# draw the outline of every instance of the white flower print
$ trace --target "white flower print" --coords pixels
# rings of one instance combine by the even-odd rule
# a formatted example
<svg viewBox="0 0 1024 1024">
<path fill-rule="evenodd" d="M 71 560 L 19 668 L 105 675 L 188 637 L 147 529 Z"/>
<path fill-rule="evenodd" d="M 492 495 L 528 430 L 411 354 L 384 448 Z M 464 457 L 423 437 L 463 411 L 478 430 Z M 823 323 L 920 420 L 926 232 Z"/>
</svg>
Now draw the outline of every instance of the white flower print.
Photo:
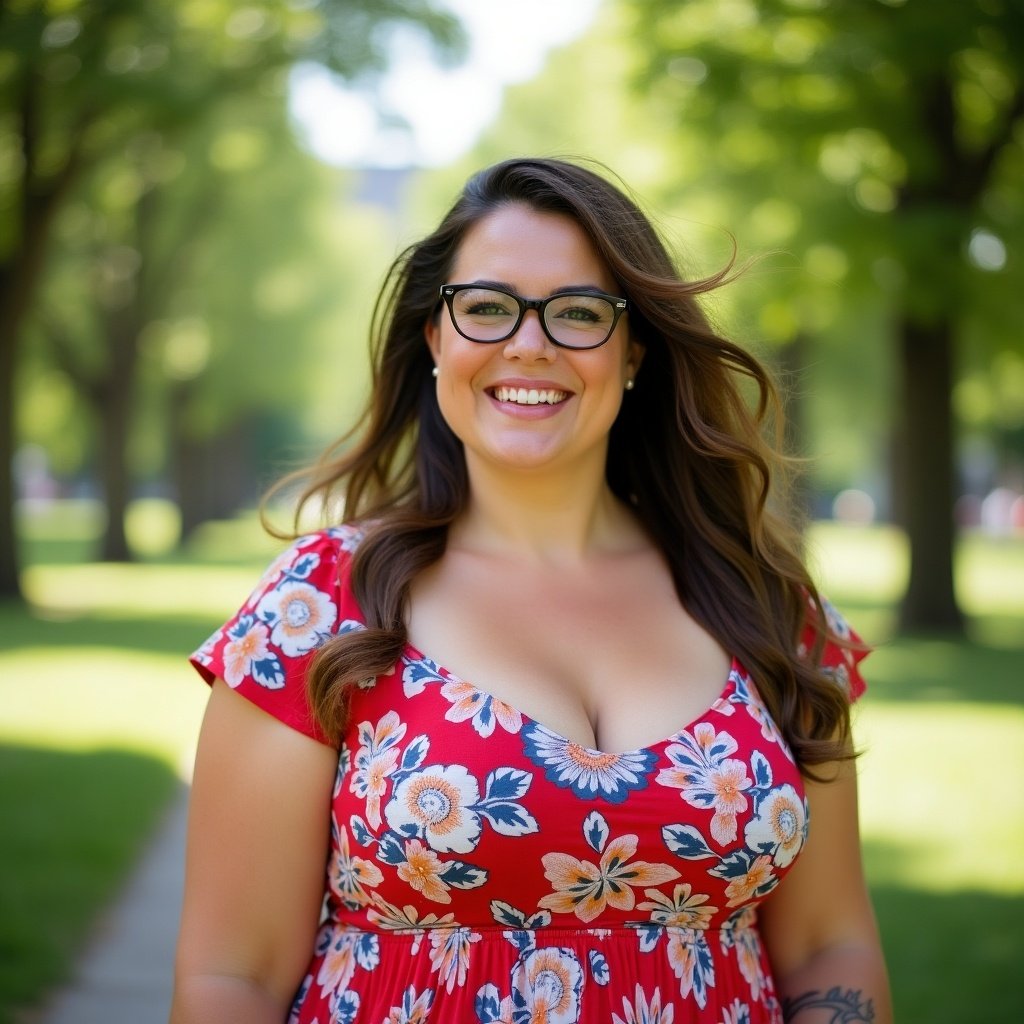
<svg viewBox="0 0 1024 1024">
<path fill-rule="evenodd" d="M 787 867 L 797 855 L 805 839 L 807 822 L 804 803 L 791 785 L 785 784 L 766 794 L 758 804 L 756 816 L 745 825 L 744 838 L 747 846 L 761 853 L 770 854 L 776 866 Z"/>
<path fill-rule="evenodd" d="M 575 1024 L 579 1019 L 584 981 L 584 973 L 577 955 L 568 948 L 544 947 L 531 950 L 522 955 L 513 968 L 512 977 L 513 1004 L 522 1011 L 522 1019 L 533 1024 Z"/>
<path fill-rule="evenodd" d="M 384 813 L 390 827 L 403 836 L 422 836 L 434 851 L 469 853 L 476 847 L 482 830 L 479 813 L 471 809 L 480 799 L 479 787 L 476 779 L 461 764 L 429 766 L 408 775 L 397 785 Z"/>
<path fill-rule="evenodd" d="M 256 615 L 271 627 L 271 640 L 288 657 L 298 657 L 310 652 L 329 636 L 337 618 L 337 607 L 327 594 L 304 582 L 286 582 L 263 596 L 256 608 Z"/>
<path fill-rule="evenodd" d="M 389 779 L 396 770 L 399 754 L 398 743 L 404 738 L 407 728 L 395 711 L 389 711 L 374 725 L 367 721 L 360 723 L 358 729 L 360 744 L 354 760 L 355 769 L 350 782 L 350 789 L 355 795 L 366 800 L 366 817 L 374 828 L 381 826 L 380 801 L 387 789 Z"/>
</svg>

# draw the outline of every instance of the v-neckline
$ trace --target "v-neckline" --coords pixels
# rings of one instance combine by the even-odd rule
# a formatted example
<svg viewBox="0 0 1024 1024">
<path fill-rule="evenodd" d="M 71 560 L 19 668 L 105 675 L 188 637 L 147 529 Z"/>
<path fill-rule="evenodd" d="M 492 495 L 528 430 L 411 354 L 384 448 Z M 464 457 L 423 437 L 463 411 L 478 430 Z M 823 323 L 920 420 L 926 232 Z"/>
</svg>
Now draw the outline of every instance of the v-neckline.
<svg viewBox="0 0 1024 1024">
<path fill-rule="evenodd" d="M 407 640 L 403 649 L 403 656 L 413 661 L 428 662 L 436 672 L 447 680 L 468 687 L 483 698 L 502 704 L 520 716 L 525 722 L 542 730 L 561 743 L 573 746 L 591 755 L 601 758 L 625 758 L 647 754 L 677 740 L 682 734 L 691 730 L 730 697 L 735 688 L 737 674 L 746 674 L 735 655 L 731 656 L 730 665 L 725 682 L 715 699 L 697 715 L 670 735 L 643 746 L 620 752 L 605 751 L 575 741 L 523 711 L 514 705 L 453 672 Z"/>
</svg>

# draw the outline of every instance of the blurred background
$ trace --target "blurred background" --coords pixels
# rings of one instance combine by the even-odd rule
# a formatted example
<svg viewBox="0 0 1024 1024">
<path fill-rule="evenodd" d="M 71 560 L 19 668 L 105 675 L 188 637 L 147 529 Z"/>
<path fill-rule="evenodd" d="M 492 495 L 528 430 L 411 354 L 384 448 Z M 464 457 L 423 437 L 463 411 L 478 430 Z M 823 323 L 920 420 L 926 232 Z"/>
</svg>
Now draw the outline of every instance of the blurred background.
<svg viewBox="0 0 1024 1024">
<path fill-rule="evenodd" d="M 787 392 L 789 448 L 807 461 L 798 497 L 808 516 L 807 553 L 825 588 L 873 645 L 870 693 L 858 710 L 866 855 L 902 1022 L 1020 1019 L 1024 924 L 1024 69 L 1024 0 L 861 0 L 516 0 L 177 0 L 3 0 L 0 4 L 0 983 L 0 1022 L 26 1019 L 62 981 L 186 775 L 206 694 L 183 657 L 240 604 L 273 551 L 253 512 L 265 487 L 353 424 L 366 394 L 368 325 L 384 271 L 400 250 L 434 225 L 473 169 L 514 154 L 597 158 L 626 181 L 690 276 L 717 271 L 736 247 L 746 274 L 709 298 L 712 320 L 775 367 Z"/>
</svg>

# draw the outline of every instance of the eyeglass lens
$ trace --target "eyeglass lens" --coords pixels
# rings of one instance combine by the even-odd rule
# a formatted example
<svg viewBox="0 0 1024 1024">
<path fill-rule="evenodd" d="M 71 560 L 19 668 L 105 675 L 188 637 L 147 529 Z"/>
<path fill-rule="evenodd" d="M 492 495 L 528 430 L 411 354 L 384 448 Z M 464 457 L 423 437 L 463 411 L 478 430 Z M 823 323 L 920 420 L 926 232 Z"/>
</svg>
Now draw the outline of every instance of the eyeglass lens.
<svg viewBox="0 0 1024 1024">
<path fill-rule="evenodd" d="M 604 342 L 613 328 L 616 317 L 616 308 L 607 298 L 582 293 L 552 296 L 543 307 L 544 324 L 550 336 L 559 343 L 568 347 L 593 347 Z M 456 291 L 451 302 L 451 311 L 456 326 L 463 335 L 474 341 L 501 341 L 512 333 L 520 314 L 520 305 L 514 297 L 498 290 L 483 288 L 467 288 Z"/>
</svg>

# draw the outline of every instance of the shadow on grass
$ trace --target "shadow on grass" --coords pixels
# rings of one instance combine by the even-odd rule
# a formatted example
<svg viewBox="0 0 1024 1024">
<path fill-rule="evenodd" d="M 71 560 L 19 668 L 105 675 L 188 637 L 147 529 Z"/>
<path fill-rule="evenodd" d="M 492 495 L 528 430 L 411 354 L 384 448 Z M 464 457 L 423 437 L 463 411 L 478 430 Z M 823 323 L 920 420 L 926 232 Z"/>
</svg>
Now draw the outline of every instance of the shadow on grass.
<svg viewBox="0 0 1024 1024">
<path fill-rule="evenodd" d="M 920 702 L 938 702 L 961 701 L 975 703 L 1019 704 L 1024 701 L 1024 649 L 998 648 L 962 640 L 906 636 L 881 645 L 873 652 L 865 668 L 870 679 L 872 699 Z"/>
<path fill-rule="evenodd" d="M 884 884 L 871 887 L 891 977 L 896 1019 L 901 1024 L 964 1024 L 969 1021 L 1024 1021 L 1024 989 L 1019 978 L 1024 955 L 1021 920 L 1024 913 L 1024 895 L 1002 895 L 986 891 L 970 890 L 937 893 Z"/>
<path fill-rule="evenodd" d="M 151 612 L 137 616 L 98 616 L 87 614 L 60 617 L 34 611 L 16 603 L 1 603 L 0 608 L 0 651 L 11 651 L 29 647 L 115 647 L 131 651 L 178 655 L 183 659 L 203 642 L 221 623 L 225 617 L 193 616 L 170 613 L 156 616 Z"/>
<path fill-rule="evenodd" d="M 863 844 L 870 885 L 886 955 L 895 1006 L 895 1019 L 902 1024 L 962 1024 L 981 1020 L 1007 1021 L 1024 1019 L 1024 989 L 1018 976 L 1024 957 L 1024 893 L 1000 893 L 982 888 L 939 890 L 916 887 L 906 881 L 928 866 L 920 864 L 918 855 L 896 844 L 872 840 Z"/>
<path fill-rule="evenodd" d="M 0 852 L 0 1023 L 13 1022 L 15 1012 L 30 1008 L 69 976 L 72 964 L 98 912 L 110 901 L 132 868 L 180 782 L 166 762 L 139 753 L 113 749 L 79 752 L 0 744 L 0 822 L 5 822 Z"/>
</svg>

